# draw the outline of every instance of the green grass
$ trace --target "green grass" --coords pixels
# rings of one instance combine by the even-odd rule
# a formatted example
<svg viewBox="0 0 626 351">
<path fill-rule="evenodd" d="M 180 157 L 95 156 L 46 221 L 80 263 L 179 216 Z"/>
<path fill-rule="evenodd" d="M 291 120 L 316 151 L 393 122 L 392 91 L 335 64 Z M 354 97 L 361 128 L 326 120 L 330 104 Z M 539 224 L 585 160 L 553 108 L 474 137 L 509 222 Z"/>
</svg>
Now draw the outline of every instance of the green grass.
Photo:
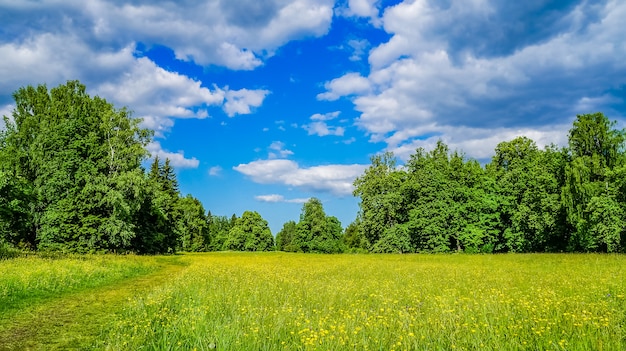
<svg viewBox="0 0 626 351">
<path fill-rule="evenodd" d="M 614 255 L 319 255 L 275 253 L 209 253 L 162 257 L 88 256 L 49 261 L 34 258 L 0 261 L 0 273 L 18 270 L 23 273 L 0 274 L 0 287 L 20 275 L 24 286 L 36 287 L 32 293 L 13 294 L 31 305 L 11 308 L 11 317 L 0 316 L 0 350 L 55 350 L 78 349 L 132 350 L 498 350 L 626 350 L 626 256 Z M 134 266 L 147 268 L 145 272 L 133 277 L 127 270 Z M 94 272 L 104 268 L 108 280 L 99 280 Z"/>
<path fill-rule="evenodd" d="M 159 268 L 156 258 L 129 256 L 99 255 L 64 255 L 57 257 L 36 256 L 21 257 L 0 261 L 0 314 L 4 314 L 13 309 L 33 304 L 38 300 L 43 300 L 69 293 L 105 285 L 124 279 L 136 276 L 144 275 Z"/>
<path fill-rule="evenodd" d="M 130 303 L 103 336 L 100 346 L 117 350 L 278 350 L 590 350 L 617 350 L 626 348 L 625 330 L 626 257 L 605 255 L 410 255 L 394 256 L 372 255 L 343 255 L 331 256 L 275 253 L 263 254 L 220 253 L 191 256 L 193 263 L 183 272 L 168 283 Z"/>
</svg>

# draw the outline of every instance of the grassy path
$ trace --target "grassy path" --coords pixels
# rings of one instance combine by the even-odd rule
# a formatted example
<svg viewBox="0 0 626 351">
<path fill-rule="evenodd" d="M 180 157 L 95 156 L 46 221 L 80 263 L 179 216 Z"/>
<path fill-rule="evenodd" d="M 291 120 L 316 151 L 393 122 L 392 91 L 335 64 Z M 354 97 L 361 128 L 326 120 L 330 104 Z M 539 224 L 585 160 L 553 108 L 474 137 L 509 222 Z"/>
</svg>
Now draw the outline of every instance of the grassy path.
<svg viewBox="0 0 626 351">
<path fill-rule="evenodd" d="M 112 316 L 133 296 L 142 295 L 148 291 L 164 283 L 184 269 L 186 265 L 181 257 L 169 257 L 163 259 L 163 267 L 155 272 L 143 276 L 127 279 L 102 287 L 84 290 L 47 301 L 0 317 L 0 351 L 11 350 L 53 350 L 88 349 L 97 340 L 103 327 L 110 321 Z"/>
</svg>

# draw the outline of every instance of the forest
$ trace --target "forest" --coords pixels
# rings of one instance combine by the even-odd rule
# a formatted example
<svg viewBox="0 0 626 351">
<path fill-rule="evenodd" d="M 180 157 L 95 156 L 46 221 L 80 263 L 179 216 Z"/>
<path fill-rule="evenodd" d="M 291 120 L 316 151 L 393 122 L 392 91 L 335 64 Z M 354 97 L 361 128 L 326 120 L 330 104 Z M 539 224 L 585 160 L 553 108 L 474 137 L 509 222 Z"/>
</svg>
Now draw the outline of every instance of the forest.
<svg viewBox="0 0 626 351">
<path fill-rule="evenodd" d="M 240 216 L 217 216 L 206 210 L 198 199 L 180 193 L 175 173 L 169 161 L 156 157 L 150 162 L 146 147 L 154 135 L 126 108 L 117 108 L 102 98 L 89 96 L 84 85 L 77 81 L 71 81 L 49 90 L 45 85 L 23 87 L 14 92 L 15 108 L 11 116 L 4 116 L 5 129 L 0 131 L 0 256 L 12 250 L 46 250 L 83 253 L 127 253 L 152 254 L 182 251 L 272 251 L 332 253 L 351 252 L 397 253 L 446 252 L 489 253 L 496 252 L 624 252 L 626 245 L 626 174 L 625 133 L 601 113 L 578 115 L 569 131 L 567 147 L 552 145 L 540 149 L 533 140 L 522 136 L 498 144 L 491 160 L 484 165 L 439 141 L 433 150 L 417 149 L 402 166 L 390 152 L 373 156 L 369 167 L 354 183 L 354 196 L 360 198 L 360 209 L 356 220 L 344 229 L 336 217 L 327 215 L 320 200 L 313 197 L 303 205 L 299 221 L 288 221 L 274 238 L 266 221 L 256 211 L 246 211 Z"/>
</svg>

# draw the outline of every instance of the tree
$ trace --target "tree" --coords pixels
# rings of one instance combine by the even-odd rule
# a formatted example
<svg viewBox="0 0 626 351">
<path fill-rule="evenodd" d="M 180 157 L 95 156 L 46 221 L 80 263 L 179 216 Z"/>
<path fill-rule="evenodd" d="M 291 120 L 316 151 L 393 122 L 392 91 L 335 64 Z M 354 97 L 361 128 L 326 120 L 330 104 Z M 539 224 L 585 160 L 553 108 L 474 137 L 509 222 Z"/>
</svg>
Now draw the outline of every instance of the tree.
<svg viewBox="0 0 626 351">
<path fill-rule="evenodd" d="M 342 252 L 341 234 L 342 230 L 340 222 L 334 217 L 327 217 L 323 209 L 323 206 L 320 200 L 316 198 L 310 198 L 303 206 L 299 222 L 297 223 L 295 237 L 293 241 L 294 249 L 297 248 L 297 251 L 324 253 L 337 253 Z"/>
<path fill-rule="evenodd" d="M 299 248 L 294 244 L 294 240 L 296 235 L 296 227 L 297 225 L 295 221 L 289 221 L 284 223 L 282 228 L 280 232 L 276 236 L 276 251 L 297 252 Z"/>
<path fill-rule="evenodd" d="M 138 127 L 140 120 L 130 118 L 130 113 L 125 109 L 116 109 L 104 99 L 89 96 L 84 86 L 75 80 L 49 90 L 44 86 L 20 88 L 14 95 L 15 105 L 11 120 L 5 119 L 7 127 L 0 151 L 0 166 L 8 177 L 25 186 L 22 190 L 28 197 L 31 218 L 27 232 L 23 237 L 34 239 L 36 245 L 41 248 L 52 248 L 74 251 L 106 251 L 129 250 L 135 233 L 133 217 L 142 200 L 135 184 L 143 182 L 143 174 L 139 165 L 146 155 L 145 147 L 150 139 L 150 131 Z"/>
<path fill-rule="evenodd" d="M 396 224 L 405 222 L 408 216 L 407 207 L 404 201 L 406 199 L 401 191 L 401 187 L 406 177 L 406 172 L 396 169 L 396 159 L 390 151 L 380 155 L 376 155 L 371 158 L 371 164 L 362 176 L 358 177 L 354 182 L 355 189 L 353 195 L 360 197 L 360 210 L 361 228 L 365 237 L 369 243 L 373 244 L 377 242 L 387 230 Z"/>
<path fill-rule="evenodd" d="M 190 195 L 185 196 L 177 201 L 178 215 L 176 227 L 178 233 L 179 245 L 180 250 L 185 251 L 204 251 L 209 241 L 209 236 L 208 225 L 204 213 L 205 211 L 200 201 Z"/>
<path fill-rule="evenodd" d="M 567 164 L 565 168 L 565 182 L 561 194 L 562 203 L 566 210 L 568 222 L 574 230 L 569 243 L 571 250 L 594 251 L 601 247 L 614 246 L 607 242 L 613 236 L 597 235 L 599 229 L 594 229 L 589 223 L 606 223 L 608 219 L 602 219 L 601 216 L 605 215 L 611 218 L 618 214 L 614 210 L 606 211 L 614 208 L 613 202 L 610 198 L 613 185 L 607 175 L 624 164 L 624 146 L 625 136 L 624 131 L 614 129 L 616 122 L 611 122 L 601 113 L 578 115 L 569 134 L 569 148 L 571 160 Z M 603 196 L 607 199 L 600 200 Z M 597 199 L 592 203 L 593 198 Z"/>
<path fill-rule="evenodd" d="M 218 251 L 223 249 L 225 243 L 228 238 L 230 229 L 234 226 L 230 223 L 236 224 L 236 215 L 234 221 L 225 216 L 217 216 L 213 215 L 209 212 L 207 219 L 209 231 L 210 243 L 207 248 L 207 250 L 212 251 Z"/>
<path fill-rule="evenodd" d="M 356 220 L 346 227 L 343 237 L 343 243 L 347 250 L 354 251 L 367 251 L 370 245 L 363 233 L 361 226 L 361 222 L 358 217 Z"/>
<path fill-rule="evenodd" d="M 245 211 L 241 218 L 237 219 L 235 225 L 230 229 L 228 237 L 224 245 L 224 249 L 238 251 L 269 251 L 274 250 L 274 240 L 268 225 L 267 221 L 263 219 L 259 213 L 250 211 Z"/>
<path fill-rule="evenodd" d="M 500 219 L 500 244 L 497 249 L 501 251 L 524 252 L 551 250 L 559 250 L 558 243 L 562 241 L 564 227 L 562 221 L 562 209 L 560 199 L 561 184 L 558 175 L 564 165 L 562 152 L 553 147 L 549 147 L 544 151 L 539 150 L 534 141 L 525 137 L 519 137 L 507 142 L 501 142 L 496 148 L 492 162 L 488 165 L 489 175 L 494 178 L 500 205 L 499 211 Z"/>
</svg>

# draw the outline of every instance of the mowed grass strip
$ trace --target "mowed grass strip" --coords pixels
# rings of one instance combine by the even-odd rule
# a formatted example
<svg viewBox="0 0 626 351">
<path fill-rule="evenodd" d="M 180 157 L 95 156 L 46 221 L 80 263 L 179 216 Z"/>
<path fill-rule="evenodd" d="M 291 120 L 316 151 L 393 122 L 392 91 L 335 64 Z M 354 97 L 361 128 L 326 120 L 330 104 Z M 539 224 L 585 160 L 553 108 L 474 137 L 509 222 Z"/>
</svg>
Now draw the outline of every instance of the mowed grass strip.
<svg viewBox="0 0 626 351">
<path fill-rule="evenodd" d="M 510 255 L 317 255 L 274 253 L 212 253 L 188 255 L 191 265 L 177 276 L 145 295 L 131 301 L 94 347 L 115 350 L 456 350 L 626 350 L 625 322 L 626 310 L 626 257 L 617 255 L 566 255 L 550 254 Z"/>
<path fill-rule="evenodd" d="M 161 284 L 183 267 L 179 257 L 100 256 L 76 256 L 59 259 L 42 259 L 38 256 L 4 261 L 0 261 L 0 289 L 4 289 L 4 302 L 8 301 L 8 307 L 3 305 L 4 312 L 0 316 L 0 350 L 62 350 L 87 348 L 94 344 L 99 337 L 103 326 L 107 324 L 117 311 L 134 296 L 145 294 L 156 285 Z"/>
<path fill-rule="evenodd" d="M 27 257 L 21 257 L 0 261 L 0 314 L 6 314 L 11 310 L 22 306 L 35 304 L 37 301 L 52 297 L 58 297 L 66 293 L 106 285 L 122 279 L 144 275 L 159 268 L 155 258 L 142 257 L 130 255 L 125 256 L 107 255 L 69 255 L 53 258 L 35 255 Z"/>
</svg>

